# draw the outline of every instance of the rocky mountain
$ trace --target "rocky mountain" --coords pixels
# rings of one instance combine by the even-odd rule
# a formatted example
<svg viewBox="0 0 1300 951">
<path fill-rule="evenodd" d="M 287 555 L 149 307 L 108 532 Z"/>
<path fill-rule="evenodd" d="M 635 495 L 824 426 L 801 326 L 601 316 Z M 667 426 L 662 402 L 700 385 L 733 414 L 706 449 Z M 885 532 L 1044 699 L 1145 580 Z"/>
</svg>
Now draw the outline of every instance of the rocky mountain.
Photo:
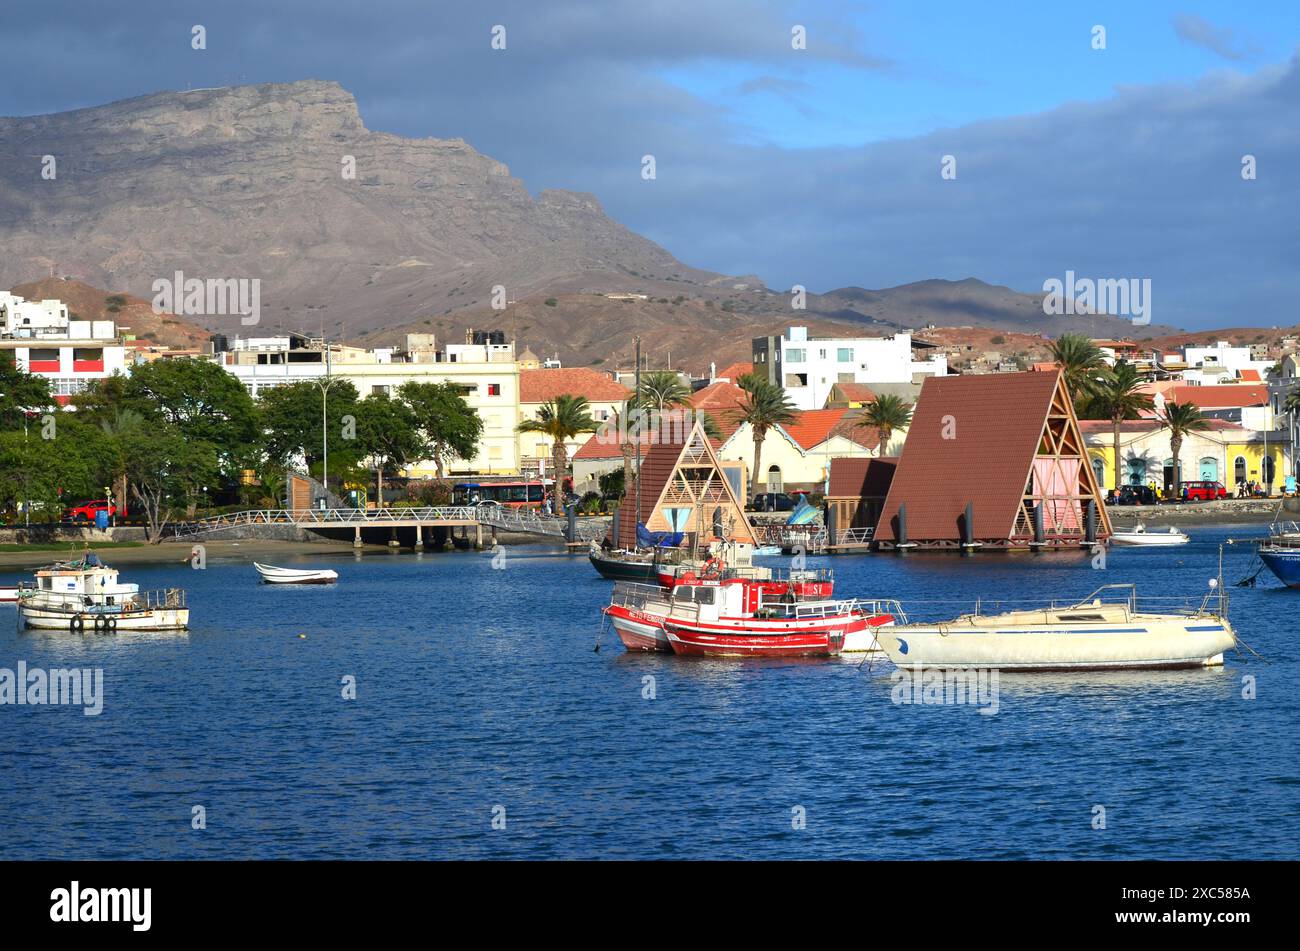
<svg viewBox="0 0 1300 951">
<path fill-rule="evenodd" d="M 731 277 L 689 267 L 666 250 L 607 217 L 592 195 L 547 189 L 534 197 L 503 165 L 459 140 L 411 139 L 366 130 L 353 97 L 334 82 L 305 82 L 169 92 L 53 115 L 0 119 L 0 287 L 48 277 L 68 277 L 153 299 L 155 282 L 181 271 L 185 278 L 260 281 L 259 327 L 253 329 L 231 314 L 184 310 L 183 316 L 210 329 L 249 334 L 284 328 L 351 339 L 393 337 L 392 330 L 440 328 L 441 336 L 459 339 L 465 328 L 528 327 L 519 338 L 574 365 L 610 360 L 639 332 L 681 360 L 722 361 L 747 355 L 749 337 L 799 322 L 827 332 L 885 332 L 904 327 L 971 325 L 1054 334 L 1086 325 L 1096 335 L 1132 334 L 1132 325 L 1108 318 L 1047 318 L 1040 297 L 976 281 L 929 281 L 876 291 L 852 287 L 808 297 L 806 310 L 793 310 L 789 294 L 768 289 L 755 277 Z M 608 300 L 610 291 L 646 295 L 630 302 Z"/>
</svg>

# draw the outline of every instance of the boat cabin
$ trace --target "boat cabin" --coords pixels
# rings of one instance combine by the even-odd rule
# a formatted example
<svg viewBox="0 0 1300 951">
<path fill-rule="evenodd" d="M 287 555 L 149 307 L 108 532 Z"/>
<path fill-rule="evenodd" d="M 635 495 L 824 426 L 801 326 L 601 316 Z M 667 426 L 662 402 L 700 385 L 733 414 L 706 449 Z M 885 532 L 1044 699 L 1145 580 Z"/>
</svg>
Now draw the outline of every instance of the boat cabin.
<svg viewBox="0 0 1300 951">
<path fill-rule="evenodd" d="M 39 569 L 35 574 L 35 592 L 54 601 L 79 599 L 86 603 L 114 604 L 128 600 L 138 593 L 138 585 L 118 583 L 118 571 L 105 565 L 92 552 L 79 562 L 58 563 Z"/>
</svg>

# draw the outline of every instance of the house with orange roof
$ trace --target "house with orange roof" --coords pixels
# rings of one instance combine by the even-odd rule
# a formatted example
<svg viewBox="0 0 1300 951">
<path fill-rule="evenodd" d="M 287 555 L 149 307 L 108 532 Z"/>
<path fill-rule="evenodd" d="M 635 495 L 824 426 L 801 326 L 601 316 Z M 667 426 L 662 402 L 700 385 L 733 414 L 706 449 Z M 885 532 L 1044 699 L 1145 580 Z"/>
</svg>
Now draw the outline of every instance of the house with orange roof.
<svg viewBox="0 0 1300 951">
<path fill-rule="evenodd" d="M 713 374 L 711 382 L 716 382 L 720 381 L 733 383 L 737 383 L 741 377 L 751 374 L 754 370 L 754 366 L 752 362 L 737 362 L 726 367 L 720 372 Z"/>
<path fill-rule="evenodd" d="M 519 374 L 519 421 L 538 418 L 544 406 L 562 395 L 584 396 L 588 400 L 592 417 L 599 423 L 611 421 L 622 412 L 625 402 L 632 394 L 628 388 L 616 382 L 607 374 L 588 368 L 542 368 L 538 369 L 520 369 Z M 520 465 L 525 472 L 544 471 L 549 468 L 552 455 L 552 439 L 544 434 L 528 432 L 517 434 Z M 582 433 L 565 443 L 570 459 L 590 440 L 590 434 Z"/>
<path fill-rule="evenodd" d="M 1274 417 L 1268 385 L 1263 383 L 1226 383 L 1206 385 L 1192 385 L 1184 383 L 1167 388 L 1154 399 L 1156 410 L 1162 412 L 1166 402 L 1193 403 L 1205 416 L 1237 423 L 1248 429 L 1271 430 L 1274 426 Z"/>
<path fill-rule="evenodd" d="M 852 410 L 837 408 L 798 412 L 795 422 L 776 426 L 768 431 L 762 444 L 758 464 L 762 474 L 759 481 L 760 491 L 778 492 L 796 490 L 823 491 L 832 459 L 844 457 L 870 457 L 878 455 L 880 439 L 878 429 L 857 425 L 858 414 Z M 718 454 L 723 460 L 744 462 L 752 484 L 755 451 L 752 426 L 747 423 L 738 426 L 722 443 Z M 900 445 L 906 437 L 906 431 L 897 431 L 891 436 L 890 447 Z"/>
<path fill-rule="evenodd" d="M 859 409 L 876 400 L 876 394 L 866 384 L 850 382 L 837 382 L 832 386 L 830 394 L 827 399 L 825 408 Z"/>
</svg>

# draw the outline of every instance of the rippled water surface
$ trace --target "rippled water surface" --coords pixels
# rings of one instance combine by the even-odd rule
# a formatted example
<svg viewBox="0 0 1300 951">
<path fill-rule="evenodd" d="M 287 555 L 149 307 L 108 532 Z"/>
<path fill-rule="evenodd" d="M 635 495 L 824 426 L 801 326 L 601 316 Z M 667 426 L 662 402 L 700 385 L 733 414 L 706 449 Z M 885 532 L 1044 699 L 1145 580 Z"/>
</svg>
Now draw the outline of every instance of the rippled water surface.
<svg viewBox="0 0 1300 951">
<path fill-rule="evenodd" d="M 13 608 L 0 608 L 0 667 L 102 667 L 106 693 L 103 715 L 88 718 L 76 707 L 0 706 L 0 858 L 449 858 L 453 857 L 1058 858 L 1296 858 L 1300 826 L 1297 726 L 1297 592 L 1279 588 L 1265 572 L 1257 589 L 1233 589 L 1232 619 L 1240 636 L 1269 660 L 1230 654 L 1227 668 L 1187 672 L 1001 675 L 999 713 L 986 717 L 972 707 L 893 704 L 887 661 L 710 661 L 624 653 L 611 631 L 593 652 L 609 590 L 583 559 L 527 546 L 509 549 L 501 571 L 488 555 L 469 552 L 321 557 L 343 577 L 336 587 L 261 586 L 249 563 L 213 560 L 204 572 L 180 566 L 124 566 L 124 580 L 188 588 L 194 629 L 180 636 L 92 636 L 16 631 Z M 1259 528 L 1192 527 L 1194 542 L 1180 549 L 1111 551 L 1101 572 L 1083 555 L 859 556 L 810 561 L 834 566 L 838 595 L 900 597 L 922 615 L 954 614 L 983 599 L 1084 596 L 1102 583 L 1138 581 L 1144 593 L 1198 595 L 1217 570 L 1220 539 Z M 1229 582 L 1245 574 L 1249 553 L 1230 548 L 1224 570 Z M 341 699 L 344 676 L 356 676 L 357 700 Z M 190 828 L 194 805 L 206 809 L 206 830 Z M 1244 675 L 1256 677 L 1257 699 L 1242 698 Z M 1105 829 L 1094 829 L 1095 806 L 1105 807 Z"/>
</svg>

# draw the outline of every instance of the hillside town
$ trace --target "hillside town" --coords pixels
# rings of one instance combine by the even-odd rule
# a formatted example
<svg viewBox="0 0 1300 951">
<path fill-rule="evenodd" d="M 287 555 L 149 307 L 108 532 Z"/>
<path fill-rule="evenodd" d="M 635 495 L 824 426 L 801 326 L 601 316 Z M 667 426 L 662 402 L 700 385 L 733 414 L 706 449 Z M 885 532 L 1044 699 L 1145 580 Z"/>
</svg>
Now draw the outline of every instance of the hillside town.
<svg viewBox="0 0 1300 951">
<path fill-rule="evenodd" d="M 1021 394 L 1034 376 L 1063 373 L 1097 493 L 1114 504 L 1208 497 L 1265 497 L 1294 493 L 1296 417 L 1300 399 L 1300 342 L 1293 336 L 1241 347 L 1223 341 L 1155 350 L 1133 340 L 1089 339 L 1074 334 L 1047 341 L 1033 362 L 994 351 L 972 352 L 956 328 L 832 339 L 792 324 L 782 335 L 753 338 L 751 361 L 690 371 L 662 366 L 567 367 L 496 330 L 467 329 L 462 340 L 407 333 L 404 345 L 371 349 L 289 332 L 266 336 L 214 333 L 203 348 L 174 348 L 134 336 L 111 320 L 81 320 L 58 299 L 32 300 L 0 293 L 0 353 L 16 372 L 46 385 L 50 405 L 11 405 L 8 429 L 41 418 L 91 417 L 124 382 L 160 374 L 166 365 L 197 364 L 225 374 L 248 399 L 248 426 L 263 425 L 296 394 L 295 422 L 311 431 L 279 436 L 270 449 L 251 438 L 239 459 L 219 445 L 207 476 L 153 495 L 154 508 L 198 510 L 229 503 L 263 481 L 277 487 L 288 472 L 307 472 L 349 504 L 373 507 L 447 495 L 453 484 L 481 486 L 456 500 L 483 500 L 530 480 L 552 485 L 559 469 L 565 498 L 536 492 L 532 500 L 556 515 L 568 499 L 581 500 L 585 512 L 616 506 L 633 441 L 646 448 L 658 437 L 644 416 L 637 436 L 636 411 L 688 410 L 705 421 L 719 459 L 735 466 L 737 485 L 755 508 L 784 508 L 803 495 L 817 502 L 830 495 L 838 460 L 905 459 L 917 412 L 933 408 L 960 424 L 971 415 L 967 404 L 938 405 L 947 378 L 992 380 L 1005 403 L 996 409 L 996 425 L 1009 427 L 1028 406 Z M 344 429 L 347 405 L 408 406 L 414 387 L 434 385 L 450 402 L 425 405 L 426 422 L 409 421 L 425 438 L 376 448 Z M 5 511 L 30 522 L 35 508 L 48 520 L 74 499 L 76 481 L 51 463 L 43 473 L 32 457 L 3 483 Z M 466 417 L 456 438 L 436 437 L 426 414 Z M 129 509 L 132 494 L 124 470 L 116 474 L 118 508 Z M 377 425 L 396 427 L 406 416 L 391 414 Z M 1176 471 L 1171 436 L 1180 442 Z"/>
</svg>

